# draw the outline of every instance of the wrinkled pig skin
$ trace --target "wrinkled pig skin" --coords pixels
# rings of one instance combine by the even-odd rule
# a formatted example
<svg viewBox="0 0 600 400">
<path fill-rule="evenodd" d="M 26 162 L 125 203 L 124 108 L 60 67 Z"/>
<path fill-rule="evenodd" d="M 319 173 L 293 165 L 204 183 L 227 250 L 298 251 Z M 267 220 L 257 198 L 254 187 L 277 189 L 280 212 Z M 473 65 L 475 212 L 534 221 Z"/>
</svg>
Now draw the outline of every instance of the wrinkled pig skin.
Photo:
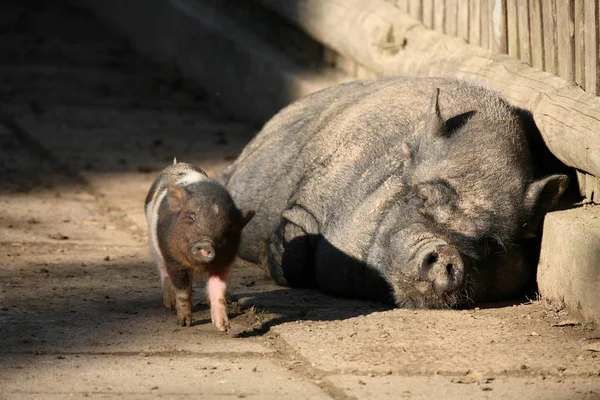
<svg viewBox="0 0 600 400">
<path fill-rule="evenodd" d="M 422 308 L 442 308 L 469 305 L 476 301 L 497 300 L 513 296 L 521 290 L 532 272 L 523 259 L 522 240 L 537 236 L 544 216 L 568 186 L 568 176 L 558 174 L 542 177 L 535 176 L 524 123 L 519 112 L 492 90 L 461 80 L 426 78 L 383 78 L 377 80 L 353 82 L 329 88 L 297 101 L 274 116 L 247 146 L 237 160 L 219 177 L 240 207 L 256 210 L 256 216 L 243 232 L 240 255 L 251 261 L 260 262 L 278 284 L 299 287 L 317 287 L 333 295 L 378 300 L 401 307 Z"/>
</svg>

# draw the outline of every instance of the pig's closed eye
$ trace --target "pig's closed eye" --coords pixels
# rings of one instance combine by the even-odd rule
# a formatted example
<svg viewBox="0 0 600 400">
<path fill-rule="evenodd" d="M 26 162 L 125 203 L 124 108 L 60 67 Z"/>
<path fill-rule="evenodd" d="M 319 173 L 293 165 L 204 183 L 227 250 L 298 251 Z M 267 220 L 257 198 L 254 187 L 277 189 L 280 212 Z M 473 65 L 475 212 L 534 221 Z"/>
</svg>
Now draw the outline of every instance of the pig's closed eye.
<svg viewBox="0 0 600 400">
<path fill-rule="evenodd" d="M 193 212 L 189 212 L 185 214 L 184 221 L 188 223 L 192 223 L 196 221 L 197 217 L 197 214 Z"/>
</svg>

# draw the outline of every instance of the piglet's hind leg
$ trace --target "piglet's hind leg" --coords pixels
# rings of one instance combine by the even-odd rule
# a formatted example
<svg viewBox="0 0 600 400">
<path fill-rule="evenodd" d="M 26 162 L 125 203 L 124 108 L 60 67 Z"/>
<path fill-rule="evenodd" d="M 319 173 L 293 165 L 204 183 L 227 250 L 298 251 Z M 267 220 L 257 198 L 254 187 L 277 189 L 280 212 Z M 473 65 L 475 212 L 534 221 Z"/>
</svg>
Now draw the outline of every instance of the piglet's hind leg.
<svg viewBox="0 0 600 400">
<path fill-rule="evenodd" d="M 226 269 L 218 273 L 210 272 L 207 284 L 207 295 L 210 301 L 211 317 L 212 322 L 219 331 L 226 332 L 229 328 L 229 323 L 227 313 L 225 296 L 231 275 L 231 266 L 228 266 Z"/>
</svg>

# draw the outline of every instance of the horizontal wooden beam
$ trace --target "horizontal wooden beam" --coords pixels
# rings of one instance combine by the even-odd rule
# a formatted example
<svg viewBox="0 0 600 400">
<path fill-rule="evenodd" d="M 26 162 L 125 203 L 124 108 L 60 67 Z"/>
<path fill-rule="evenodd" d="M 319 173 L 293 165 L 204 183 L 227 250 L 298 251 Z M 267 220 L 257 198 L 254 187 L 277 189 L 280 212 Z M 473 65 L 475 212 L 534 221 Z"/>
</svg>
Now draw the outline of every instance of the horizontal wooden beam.
<svg viewBox="0 0 600 400">
<path fill-rule="evenodd" d="M 467 44 L 461 39 L 444 35 L 428 29 L 420 22 L 412 19 L 389 3 L 379 0 L 255 0 L 298 26 L 318 41 L 382 76 L 436 76 L 459 77 L 476 81 L 498 90 L 514 105 L 531 112 L 547 146 L 564 163 L 596 176 L 600 176 L 600 99 L 583 91 L 578 87 L 549 73 L 538 71 L 521 62 L 506 55 L 491 53 L 485 49 Z"/>
</svg>

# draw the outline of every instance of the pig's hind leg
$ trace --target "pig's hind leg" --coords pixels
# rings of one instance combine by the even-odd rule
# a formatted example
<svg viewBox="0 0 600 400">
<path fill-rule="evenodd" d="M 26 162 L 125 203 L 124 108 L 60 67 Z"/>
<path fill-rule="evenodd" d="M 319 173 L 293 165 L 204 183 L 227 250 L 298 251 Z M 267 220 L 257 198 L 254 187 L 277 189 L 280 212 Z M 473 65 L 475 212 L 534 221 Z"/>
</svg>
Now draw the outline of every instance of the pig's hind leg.
<svg viewBox="0 0 600 400">
<path fill-rule="evenodd" d="M 219 272 L 209 272 L 209 277 L 206 286 L 207 295 L 210 302 L 211 320 L 213 324 L 220 331 L 224 332 L 228 331 L 229 327 L 226 304 L 226 293 L 231 275 L 231 264 L 227 268 Z"/>
<path fill-rule="evenodd" d="M 314 253 L 314 247 L 318 240 L 317 224 L 313 216 L 301 207 L 286 210 L 282 215 L 282 222 L 269 238 L 267 242 L 267 251 L 266 258 L 263 262 L 266 270 L 270 277 L 277 283 L 284 286 L 303 287 L 311 287 L 315 285 Z"/>
</svg>

